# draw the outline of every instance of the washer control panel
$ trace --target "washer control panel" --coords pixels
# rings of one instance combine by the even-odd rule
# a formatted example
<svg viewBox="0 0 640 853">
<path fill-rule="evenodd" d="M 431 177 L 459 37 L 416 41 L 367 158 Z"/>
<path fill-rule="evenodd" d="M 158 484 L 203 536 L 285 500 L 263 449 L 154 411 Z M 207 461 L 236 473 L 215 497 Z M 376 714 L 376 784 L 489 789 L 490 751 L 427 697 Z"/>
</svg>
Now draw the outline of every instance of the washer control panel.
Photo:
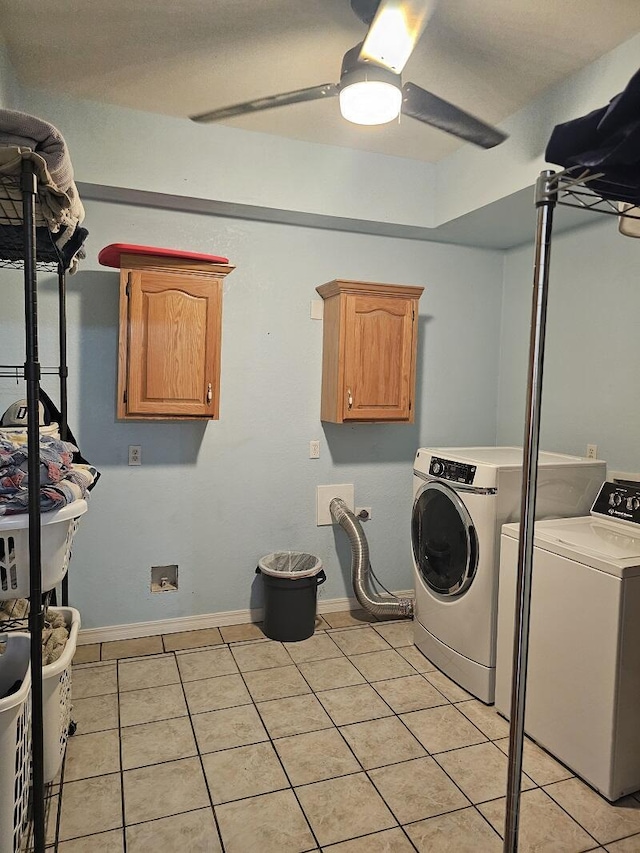
<svg viewBox="0 0 640 853">
<path fill-rule="evenodd" d="M 633 523 L 640 525 L 640 482 L 637 486 L 623 485 L 606 481 L 602 486 L 592 507 L 591 514 Z"/>
<path fill-rule="evenodd" d="M 438 478 L 466 484 L 472 484 L 475 476 L 477 466 L 437 457 L 432 457 L 429 468 L 429 474 Z"/>
</svg>

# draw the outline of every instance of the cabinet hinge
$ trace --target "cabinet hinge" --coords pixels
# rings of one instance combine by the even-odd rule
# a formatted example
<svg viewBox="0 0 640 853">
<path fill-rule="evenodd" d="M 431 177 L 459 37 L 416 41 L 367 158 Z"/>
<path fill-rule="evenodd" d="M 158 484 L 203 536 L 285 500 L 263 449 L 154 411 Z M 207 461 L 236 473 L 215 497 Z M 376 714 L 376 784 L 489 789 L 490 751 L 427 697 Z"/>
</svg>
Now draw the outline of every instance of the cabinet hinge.
<svg viewBox="0 0 640 853">
<path fill-rule="evenodd" d="M 412 309 L 412 320 L 415 320 L 415 309 Z"/>
<path fill-rule="evenodd" d="M 126 295 L 128 297 L 130 297 L 131 293 L 131 273 L 127 274 Z"/>
<path fill-rule="evenodd" d="M 124 390 L 123 397 L 123 401 L 126 405 L 127 401 L 127 390 Z"/>
</svg>

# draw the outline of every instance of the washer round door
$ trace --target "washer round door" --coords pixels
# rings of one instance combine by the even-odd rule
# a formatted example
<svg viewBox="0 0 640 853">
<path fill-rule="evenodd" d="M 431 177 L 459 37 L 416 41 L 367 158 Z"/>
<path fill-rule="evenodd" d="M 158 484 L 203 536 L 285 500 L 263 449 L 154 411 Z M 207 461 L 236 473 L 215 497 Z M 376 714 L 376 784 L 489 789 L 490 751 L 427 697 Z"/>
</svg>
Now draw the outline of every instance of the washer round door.
<svg viewBox="0 0 640 853">
<path fill-rule="evenodd" d="M 430 589 L 442 595 L 460 595 L 470 586 L 477 568 L 478 558 L 477 538 L 472 520 L 464 504 L 454 489 L 440 482 L 434 481 L 426 484 L 418 493 L 414 502 L 412 518 L 412 547 L 416 565 L 424 581 Z"/>
</svg>

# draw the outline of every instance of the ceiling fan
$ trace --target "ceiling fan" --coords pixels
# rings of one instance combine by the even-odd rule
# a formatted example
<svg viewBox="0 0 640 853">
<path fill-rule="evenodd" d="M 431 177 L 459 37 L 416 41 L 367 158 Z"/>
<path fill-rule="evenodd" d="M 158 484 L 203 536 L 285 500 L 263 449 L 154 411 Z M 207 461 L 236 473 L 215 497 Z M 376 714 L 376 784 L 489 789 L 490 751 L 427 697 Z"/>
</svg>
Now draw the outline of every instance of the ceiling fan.
<svg viewBox="0 0 640 853">
<path fill-rule="evenodd" d="M 437 0 L 350 0 L 353 11 L 368 28 L 364 41 L 349 50 L 343 57 L 340 83 L 330 83 L 265 97 L 191 116 L 192 121 L 202 123 L 213 122 L 277 107 L 338 96 L 343 117 L 357 124 L 374 125 L 391 122 L 401 113 L 486 149 L 496 146 L 508 138 L 505 133 L 411 82 L 402 85 L 401 73 L 434 10 Z"/>
</svg>

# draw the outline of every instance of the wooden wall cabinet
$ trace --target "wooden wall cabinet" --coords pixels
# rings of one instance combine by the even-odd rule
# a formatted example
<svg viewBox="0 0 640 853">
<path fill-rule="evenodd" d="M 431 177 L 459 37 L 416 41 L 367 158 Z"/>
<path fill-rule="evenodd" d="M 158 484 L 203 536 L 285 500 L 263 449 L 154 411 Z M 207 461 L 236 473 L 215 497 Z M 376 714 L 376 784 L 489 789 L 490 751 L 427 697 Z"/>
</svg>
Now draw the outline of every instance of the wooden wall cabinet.
<svg viewBox="0 0 640 853">
<path fill-rule="evenodd" d="M 123 254 L 120 261 L 120 313 L 117 416 L 121 419 L 217 419 L 219 414 L 222 296 L 223 280 L 234 266 L 179 259 Z"/>
<path fill-rule="evenodd" d="M 373 421 L 413 423 L 415 414 L 415 382 L 417 343 L 418 302 L 424 287 L 391 285 L 355 281 L 335 280 L 315 288 L 324 300 L 321 420 L 332 422 Z"/>
</svg>

